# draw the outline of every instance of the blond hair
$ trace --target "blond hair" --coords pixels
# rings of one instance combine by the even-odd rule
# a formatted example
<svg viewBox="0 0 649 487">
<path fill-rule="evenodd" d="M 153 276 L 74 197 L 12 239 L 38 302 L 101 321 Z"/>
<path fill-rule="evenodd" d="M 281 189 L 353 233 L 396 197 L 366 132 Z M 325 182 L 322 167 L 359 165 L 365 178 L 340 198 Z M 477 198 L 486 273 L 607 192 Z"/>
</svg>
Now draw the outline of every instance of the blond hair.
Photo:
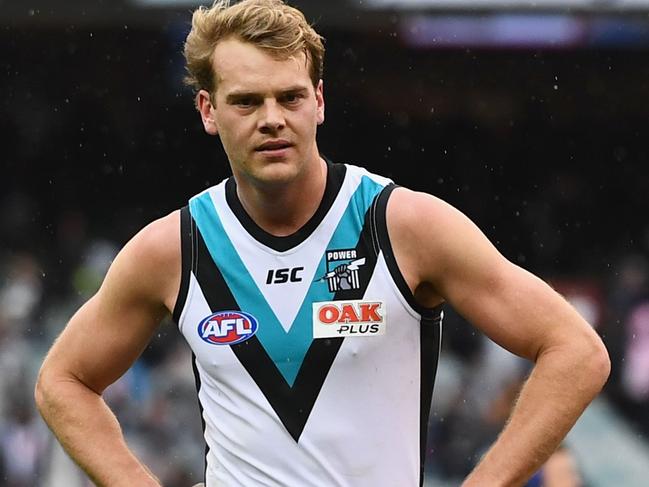
<svg viewBox="0 0 649 487">
<path fill-rule="evenodd" d="M 278 59 L 286 59 L 301 51 L 305 53 L 312 82 L 315 87 L 323 75 L 324 44 L 323 39 L 306 20 L 302 12 L 285 4 L 282 0 L 247 0 L 231 5 L 229 0 L 216 0 L 210 8 L 202 6 L 193 12 L 192 28 L 187 37 L 184 48 L 187 74 L 183 81 L 197 91 L 202 89 L 211 93 L 216 87 L 217 77 L 212 62 L 213 53 L 218 42 L 227 38 L 233 37 L 252 44 L 268 52 Z"/>
</svg>

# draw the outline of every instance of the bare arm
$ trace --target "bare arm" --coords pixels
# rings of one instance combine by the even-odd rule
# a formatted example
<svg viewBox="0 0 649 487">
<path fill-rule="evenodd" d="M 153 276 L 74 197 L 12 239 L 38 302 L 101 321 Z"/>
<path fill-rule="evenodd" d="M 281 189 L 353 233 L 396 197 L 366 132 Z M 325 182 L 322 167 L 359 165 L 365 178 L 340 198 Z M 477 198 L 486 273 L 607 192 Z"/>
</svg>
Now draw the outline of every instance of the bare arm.
<svg viewBox="0 0 649 487">
<path fill-rule="evenodd" d="M 521 486 L 552 453 L 590 402 L 600 390 L 608 376 L 610 365 L 605 347 L 594 331 L 568 303 L 541 280 L 505 259 L 464 215 L 440 200 L 429 196 L 400 189 L 395 191 L 388 206 L 388 224 L 397 259 L 418 300 L 427 305 L 433 305 L 446 300 L 461 314 L 493 340 L 510 351 L 535 362 L 534 368 L 522 391 L 508 423 L 497 440 L 463 485 L 469 486 Z"/>
<path fill-rule="evenodd" d="M 80 308 L 53 345 L 42 366 L 36 386 L 35 397 L 40 412 L 65 449 L 95 483 L 101 486 L 158 486 L 157 480 L 135 457 L 126 445 L 118 422 L 101 397 L 104 389 L 120 377 L 142 353 L 155 329 L 170 307 L 178 290 L 180 277 L 180 237 L 178 212 L 147 226 L 124 247 L 113 263 L 98 293 Z"/>
</svg>

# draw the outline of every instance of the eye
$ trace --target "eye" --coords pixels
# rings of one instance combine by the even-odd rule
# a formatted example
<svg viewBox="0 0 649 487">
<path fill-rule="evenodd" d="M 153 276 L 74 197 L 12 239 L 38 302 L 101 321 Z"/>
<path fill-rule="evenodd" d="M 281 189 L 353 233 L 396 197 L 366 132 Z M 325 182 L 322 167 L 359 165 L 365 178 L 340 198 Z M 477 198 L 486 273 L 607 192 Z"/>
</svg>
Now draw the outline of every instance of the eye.
<svg viewBox="0 0 649 487">
<path fill-rule="evenodd" d="M 253 108 L 259 105 L 262 101 L 259 96 L 257 96 L 254 94 L 241 93 L 241 94 L 232 95 L 227 98 L 227 103 L 242 110 L 248 110 Z"/>
<path fill-rule="evenodd" d="M 235 105 L 236 105 L 242 108 L 248 108 L 254 105 L 254 101 L 252 97 L 242 97 L 244 98 L 240 98 L 235 101 Z"/>
<path fill-rule="evenodd" d="M 299 103 L 304 97 L 304 95 L 300 93 L 294 92 L 289 92 L 291 93 L 287 93 L 282 96 L 280 101 L 285 104 L 292 105 Z"/>
</svg>

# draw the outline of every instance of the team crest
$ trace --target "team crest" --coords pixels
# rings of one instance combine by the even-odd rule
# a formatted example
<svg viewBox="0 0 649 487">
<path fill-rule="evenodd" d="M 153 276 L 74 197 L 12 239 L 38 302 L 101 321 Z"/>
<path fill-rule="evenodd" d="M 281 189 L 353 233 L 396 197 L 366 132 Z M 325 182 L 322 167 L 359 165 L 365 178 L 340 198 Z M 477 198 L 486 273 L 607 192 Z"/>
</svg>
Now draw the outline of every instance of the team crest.
<svg viewBox="0 0 649 487">
<path fill-rule="evenodd" d="M 359 268 L 365 264 L 365 258 L 358 258 L 356 249 L 339 249 L 335 250 L 326 250 L 326 257 L 327 273 L 317 281 L 327 280 L 329 291 L 333 293 L 342 290 L 347 290 L 360 289 Z"/>
</svg>

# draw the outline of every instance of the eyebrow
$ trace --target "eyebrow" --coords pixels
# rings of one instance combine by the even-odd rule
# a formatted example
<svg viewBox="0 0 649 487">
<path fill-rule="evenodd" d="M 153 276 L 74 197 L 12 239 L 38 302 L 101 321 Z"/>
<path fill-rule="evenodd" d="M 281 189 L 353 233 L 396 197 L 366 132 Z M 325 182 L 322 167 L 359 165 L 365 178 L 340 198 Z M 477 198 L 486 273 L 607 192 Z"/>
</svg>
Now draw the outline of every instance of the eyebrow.
<svg viewBox="0 0 649 487">
<path fill-rule="evenodd" d="M 226 95 L 226 102 L 231 103 L 243 98 L 250 98 L 257 99 L 263 97 L 259 92 L 245 91 L 235 91 Z M 302 93 L 308 91 L 308 88 L 302 85 L 295 85 L 278 91 L 275 95 L 283 95 L 291 93 Z"/>
<path fill-rule="evenodd" d="M 307 91 L 308 89 L 309 88 L 302 86 L 304 85 L 296 85 L 280 91 L 280 93 L 290 93 Z"/>
<path fill-rule="evenodd" d="M 257 99 L 261 97 L 258 93 L 250 92 L 246 92 L 240 91 L 242 92 L 235 92 L 231 93 L 226 96 L 226 102 L 228 103 L 232 103 L 244 98 L 252 98 Z"/>
</svg>

